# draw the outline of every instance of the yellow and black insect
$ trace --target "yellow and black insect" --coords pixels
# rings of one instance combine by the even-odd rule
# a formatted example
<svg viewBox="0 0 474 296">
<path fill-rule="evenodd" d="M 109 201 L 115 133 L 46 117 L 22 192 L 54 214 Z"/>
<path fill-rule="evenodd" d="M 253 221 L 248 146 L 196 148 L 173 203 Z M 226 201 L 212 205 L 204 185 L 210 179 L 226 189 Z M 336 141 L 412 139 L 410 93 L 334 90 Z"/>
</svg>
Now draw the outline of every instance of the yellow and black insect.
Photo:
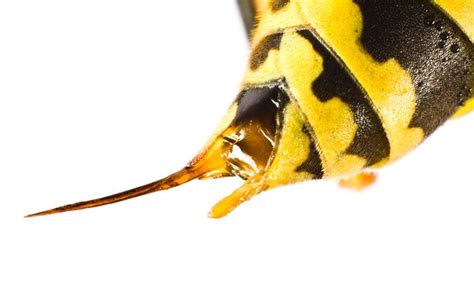
<svg viewBox="0 0 474 296">
<path fill-rule="evenodd" d="M 396 160 L 413 149 L 450 118 L 463 115 L 474 109 L 473 87 L 474 83 L 474 0 L 238 0 L 251 41 L 252 52 L 240 93 L 214 135 L 202 151 L 183 169 L 163 179 L 141 187 L 103 198 L 69 205 L 31 215 L 38 216 L 100 206 L 171 188 L 197 178 L 204 179 L 238 176 L 247 181 L 242 186 L 214 206 L 210 213 L 211 218 L 223 217 L 243 202 L 263 191 L 284 185 L 313 179 L 358 176 L 367 169 L 379 168 Z"/>
</svg>

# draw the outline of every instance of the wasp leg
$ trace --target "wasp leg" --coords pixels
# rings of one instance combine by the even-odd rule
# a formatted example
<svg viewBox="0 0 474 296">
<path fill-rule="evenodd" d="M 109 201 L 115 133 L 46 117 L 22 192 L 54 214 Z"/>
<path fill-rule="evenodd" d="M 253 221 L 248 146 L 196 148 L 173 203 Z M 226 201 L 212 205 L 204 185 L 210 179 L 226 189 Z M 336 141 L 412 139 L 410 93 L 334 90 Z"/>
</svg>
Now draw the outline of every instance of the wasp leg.
<svg viewBox="0 0 474 296">
<path fill-rule="evenodd" d="M 368 187 L 373 184 L 376 180 L 377 179 L 377 175 L 375 173 L 371 172 L 363 172 L 353 176 L 339 181 L 339 185 L 344 188 L 356 190 L 360 191 Z"/>
<path fill-rule="evenodd" d="M 268 188 L 265 178 L 260 175 L 256 175 L 248 179 L 242 186 L 226 197 L 217 203 L 211 210 L 208 215 L 211 218 L 221 218 L 225 216 L 231 212 L 241 204 L 249 200 L 254 196 L 264 191 Z"/>
</svg>

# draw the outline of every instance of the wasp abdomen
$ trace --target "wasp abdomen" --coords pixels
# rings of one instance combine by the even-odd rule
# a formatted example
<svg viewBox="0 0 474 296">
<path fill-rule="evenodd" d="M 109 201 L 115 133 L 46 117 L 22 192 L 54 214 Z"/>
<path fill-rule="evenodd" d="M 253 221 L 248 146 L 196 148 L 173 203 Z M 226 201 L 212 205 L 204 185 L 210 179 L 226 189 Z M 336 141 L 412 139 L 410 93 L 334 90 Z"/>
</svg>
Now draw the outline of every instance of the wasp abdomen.
<svg viewBox="0 0 474 296">
<path fill-rule="evenodd" d="M 58 208 L 33 215 L 42 215 L 99 206 L 174 187 L 196 178 L 205 179 L 229 176 L 239 176 L 245 180 L 244 184 L 217 204 L 211 211 L 210 217 L 222 217 L 247 200 L 263 191 L 283 185 L 313 179 L 341 177 L 384 165 L 399 158 L 413 149 L 455 113 L 461 115 L 474 110 L 473 86 L 474 82 L 474 23 L 473 18 L 474 0 L 385 0 L 239 0 L 248 33 L 252 32 L 252 53 L 241 91 L 218 130 L 205 147 L 185 168 L 157 182 L 107 197 Z M 353 182 L 346 182 L 346 186 L 364 187 L 375 180 L 374 175 L 366 174 Z"/>
<path fill-rule="evenodd" d="M 473 46 L 467 35 L 444 13 L 429 1 L 356 1 L 361 10 L 363 21 L 363 31 L 360 39 L 363 46 L 374 59 L 382 63 L 394 58 L 409 73 L 416 91 L 416 110 L 409 126 L 423 129 L 425 136 L 429 135 L 452 115 L 459 106 L 463 104 L 471 96 L 470 89 L 474 83 L 473 70 Z"/>
</svg>

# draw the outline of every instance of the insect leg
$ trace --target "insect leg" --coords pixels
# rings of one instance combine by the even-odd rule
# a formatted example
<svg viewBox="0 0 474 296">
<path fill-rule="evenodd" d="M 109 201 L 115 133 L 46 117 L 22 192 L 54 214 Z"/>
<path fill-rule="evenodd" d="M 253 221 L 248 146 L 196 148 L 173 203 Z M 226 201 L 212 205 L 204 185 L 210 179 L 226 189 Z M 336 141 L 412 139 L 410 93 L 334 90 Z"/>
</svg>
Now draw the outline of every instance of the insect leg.
<svg viewBox="0 0 474 296">
<path fill-rule="evenodd" d="M 231 212 L 241 204 L 249 200 L 254 196 L 266 190 L 268 186 L 267 185 L 265 179 L 262 175 L 255 175 L 247 180 L 242 186 L 226 197 L 218 202 L 211 210 L 208 215 L 211 218 L 221 218 L 225 216 Z"/>
<path fill-rule="evenodd" d="M 340 186 L 344 188 L 356 190 L 360 191 L 368 187 L 373 184 L 376 180 L 377 179 L 377 175 L 375 173 L 371 172 L 363 172 L 354 176 L 344 179 L 342 179 L 339 183 Z"/>
</svg>

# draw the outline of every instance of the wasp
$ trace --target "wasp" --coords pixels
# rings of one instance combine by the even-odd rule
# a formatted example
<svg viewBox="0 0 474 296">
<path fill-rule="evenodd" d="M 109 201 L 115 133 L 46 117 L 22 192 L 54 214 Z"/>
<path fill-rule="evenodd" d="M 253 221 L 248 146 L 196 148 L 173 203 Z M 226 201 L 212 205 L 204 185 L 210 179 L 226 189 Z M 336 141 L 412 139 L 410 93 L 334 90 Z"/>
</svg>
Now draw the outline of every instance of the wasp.
<svg viewBox="0 0 474 296">
<path fill-rule="evenodd" d="M 202 150 L 181 170 L 153 183 L 99 199 L 81 202 L 30 215 L 32 217 L 101 206 L 172 188 L 195 179 L 211 179 L 238 175 L 245 183 L 213 207 L 209 215 L 212 219 L 222 217 L 261 192 L 281 186 L 316 179 L 347 178 L 343 184 L 350 187 L 365 187 L 375 178 L 366 172 L 392 163 L 415 148 L 450 118 L 462 116 L 474 109 L 473 87 L 474 83 L 474 17 L 474 0 L 238 0 L 239 6 L 251 42 L 251 53 L 240 92 L 214 134 Z"/>
</svg>

